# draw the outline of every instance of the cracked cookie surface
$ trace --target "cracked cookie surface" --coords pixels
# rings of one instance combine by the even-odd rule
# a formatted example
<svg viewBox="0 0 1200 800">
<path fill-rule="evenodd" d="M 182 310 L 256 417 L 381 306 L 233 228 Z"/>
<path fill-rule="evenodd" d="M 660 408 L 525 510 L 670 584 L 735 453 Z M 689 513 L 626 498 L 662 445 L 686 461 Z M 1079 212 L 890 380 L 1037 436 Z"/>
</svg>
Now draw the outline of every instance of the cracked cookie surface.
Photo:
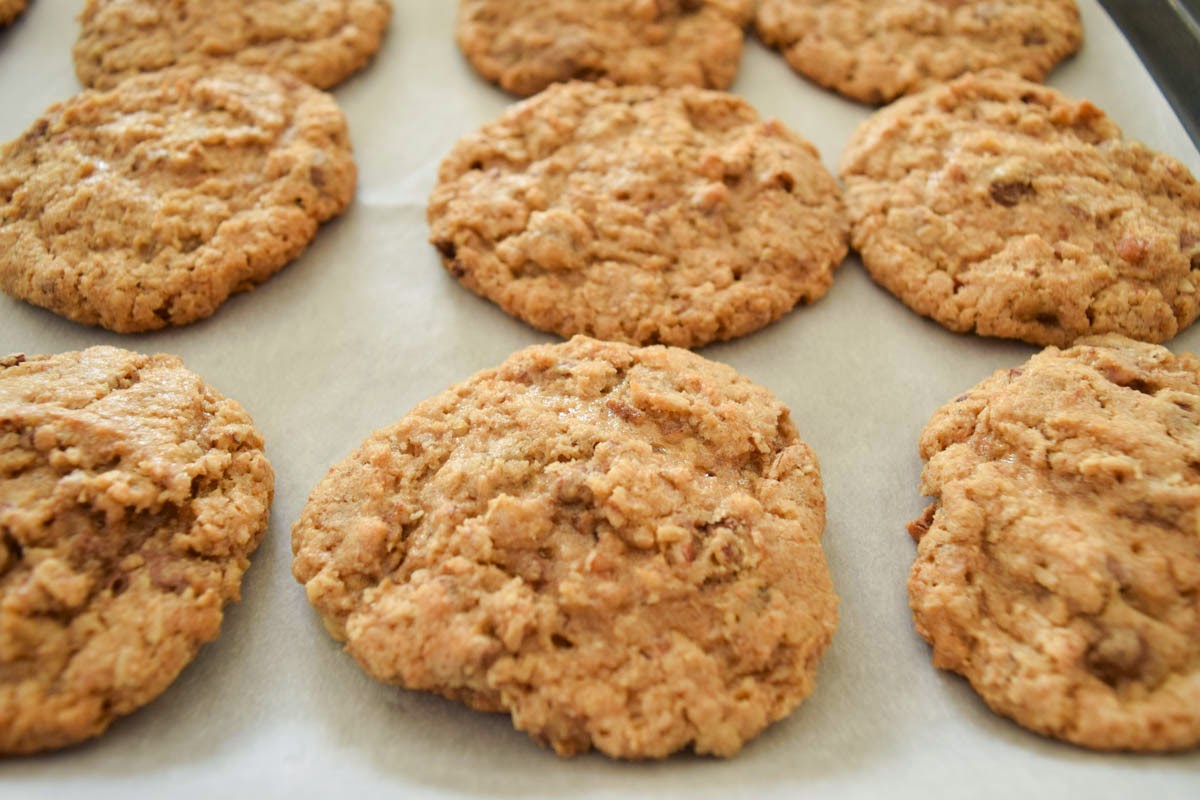
<svg viewBox="0 0 1200 800">
<path fill-rule="evenodd" d="M 177 65 L 200 64 L 209 67 L 231 61 L 256 69 L 287 72 L 318 88 L 330 88 L 363 67 L 379 47 L 393 10 L 388 0 L 189 0 L 86 0 L 80 15 L 81 32 L 73 50 L 77 76 L 86 87 L 111 88 L 128 77 Z"/>
<path fill-rule="evenodd" d="M 22 137 L 0 147 L 0 290 L 78 322 L 128 333 L 186 324 L 211 315 L 231 293 L 252 289 L 298 256 L 316 234 L 319 223 L 343 211 L 353 197 L 356 175 L 345 118 L 331 97 L 288 75 L 267 75 L 230 64 L 216 67 L 181 67 L 131 79 L 110 91 L 90 90 L 49 108 Z"/>
<path fill-rule="evenodd" d="M 460 0 L 455 34 L 459 46 L 479 74 L 510 92 L 524 96 L 533 95 L 555 82 L 604 79 L 624 85 L 691 86 L 725 89 L 734 81 L 740 63 L 745 27 L 753 17 L 753 0 Z"/>
<path fill-rule="evenodd" d="M 238 404 L 221 396 L 171 356 L 147 357 L 108 346 L 51 356 L 0 358 L 0 753 L 17 754 L 62 747 L 101 733 L 116 717 L 130 713 L 163 692 L 203 644 L 217 636 L 225 603 L 238 598 L 241 577 L 264 531 L 273 490 L 273 474 L 250 418 Z"/>
<path fill-rule="evenodd" d="M 565 756 L 595 747 L 614 757 L 657 758 L 691 745 L 698 752 L 730 756 L 768 724 L 788 714 L 811 692 L 818 660 L 836 626 L 836 602 L 820 542 L 826 508 L 817 459 L 800 439 L 784 405 L 728 368 L 675 348 L 643 348 L 577 337 L 566 344 L 532 347 L 417 406 L 399 422 L 372 435 L 318 484 L 293 532 L 294 573 L 331 632 L 372 676 L 410 688 L 436 692 L 481 710 L 508 712 L 516 725 Z"/>
<path fill-rule="evenodd" d="M 991 68 L 1004 69 L 1033 81 L 1041 81 L 1059 61 L 1079 50 L 1082 40 L 1082 26 L 1074 0 L 901 0 L 759 0 L 756 13 L 756 28 L 765 43 L 782 51 L 792 68 L 817 83 L 863 102 L 882 104 L 901 96 L 962 75 Z"/>
<path fill-rule="evenodd" d="M 1064 346 L 1083 335 L 1117 333 L 1152 343 L 1172 338 L 1200 314 L 1200 185 L 1180 161 L 1123 138 L 1118 127 L 1090 102 L 1073 100 L 1049 88 L 997 73 L 966 77 L 898 102 L 872 116 L 856 130 L 839 165 L 852 222 L 851 240 L 874 279 L 915 311 L 954 331 L 1025 340 L 1035 344 Z"/>
<path fill-rule="evenodd" d="M 932 644 L 934 665 L 964 674 L 992 709 L 1037 732 L 1097 749 L 1172 750 L 1200 744 L 1200 360 L 1188 353 L 1177 358 L 1164 348 L 1111 335 L 1086 339 L 1067 351 L 1049 348 L 1020 368 L 998 372 L 936 413 L 919 440 L 926 464 L 920 491 L 936 500 L 910 528 L 920 545 L 908 585 L 916 629 Z"/>
<path fill-rule="evenodd" d="M 693 347 L 750 333 L 826 293 L 847 250 L 848 223 L 837 182 L 823 167 L 813 146 L 775 120 L 762 120 L 745 101 L 724 93 L 691 88 L 617 87 L 574 82 L 549 88 L 458 143 L 442 163 L 428 209 L 431 237 L 447 269 L 466 286 L 537 328 L 568 336 L 579 333 L 632 343 Z"/>
</svg>

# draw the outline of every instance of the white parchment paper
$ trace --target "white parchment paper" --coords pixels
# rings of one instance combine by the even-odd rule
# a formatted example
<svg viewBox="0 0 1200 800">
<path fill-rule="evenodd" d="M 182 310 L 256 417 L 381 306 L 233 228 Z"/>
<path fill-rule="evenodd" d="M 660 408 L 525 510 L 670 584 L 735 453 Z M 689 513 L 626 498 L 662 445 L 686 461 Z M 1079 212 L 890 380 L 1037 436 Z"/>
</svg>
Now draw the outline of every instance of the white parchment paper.
<svg viewBox="0 0 1200 800">
<path fill-rule="evenodd" d="M 101 738 L 57 754 L 0 761 L 0 798 L 439 797 L 641 796 L 702 798 L 757 797 L 1200 797 L 1200 753 L 1160 757 L 1098 754 L 1039 737 L 989 712 L 963 679 L 932 669 L 928 649 L 913 630 L 904 587 L 915 549 L 903 526 L 922 511 L 916 438 L 935 408 L 997 369 L 1017 365 L 1037 350 L 1029 345 L 954 334 L 917 316 L 872 283 L 855 257 L 845 262 L 826 298 L 745 339 L 701 350 L 770 388 L 783 400 L 822 461 L 829 511 L 824 543 L 841 603 L 841 626 L 822 664 L 815 693 L 799 710 L 726 762 L 683 755 L 658 764 L 618 763 L 594 754 L 562 761 L 512 728 L 506 716 L 479 714 L 432 696 L 404 691 L 369 680 L 325 633 L 290 574 L 290 529 L 315 483 L 373 429 L 389 424 L 419 401 L 530 344 L 552 340 L 464 290 L 445 273 L 427 238 L 424 210 L 438 162 L 456 139 L 497 115 L 513 99 L 475 76 L 453 45 L 454 0 L 398 0 L 389 35 L 374 64 L 334 92 L 348 116 L 361 176 L 356 202 L 342 218 L 327 225 L 304 256 L 258 289 L 233 298 L 209 320 L 182 329 L 129 337 L 80 326 L 0 294 L 0 352 L 51 353 L 107 343 L 147 352 L 169 351 L 249 410 L 265 434 L 278 482 L 270 529 L 243 586 L 243 602 L 229 607 L 223 631 L 160 699 L 116 724 Z M 1051 75 L 1051 85 L 1099 104 L 1132 136 L 1179 158 L 1200 175 L 1200 158 L 1150 77 L 1095 0 L 1080 0 L 1087 35 L 1084 52 Z M 78 0 L 33 0 L 24 16 L 0 35 L 0 142 L 15 138 L 52 102 L 80 91 L 70 62 Z M 871 111 L 807 83 L 751 36 L 734 91 L 814 141 L 831 170 L 853 127 Z M 1167 344 L 1174 350 L 1200 351 L 1199 324 Z"/>
</svg>

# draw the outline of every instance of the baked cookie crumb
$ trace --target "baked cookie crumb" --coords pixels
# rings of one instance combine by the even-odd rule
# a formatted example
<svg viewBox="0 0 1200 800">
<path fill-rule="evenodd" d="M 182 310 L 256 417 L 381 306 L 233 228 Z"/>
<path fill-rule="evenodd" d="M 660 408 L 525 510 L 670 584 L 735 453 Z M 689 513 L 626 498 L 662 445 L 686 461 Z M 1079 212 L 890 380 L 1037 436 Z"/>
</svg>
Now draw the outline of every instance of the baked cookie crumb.
<svg viewBox="0 0 1200 800">
<path fill-rule="evenodd" d="M 0 26 L 8 25 L 25 10 L 27 4 L 27 0 L 0 0 Z"/>
</svg>

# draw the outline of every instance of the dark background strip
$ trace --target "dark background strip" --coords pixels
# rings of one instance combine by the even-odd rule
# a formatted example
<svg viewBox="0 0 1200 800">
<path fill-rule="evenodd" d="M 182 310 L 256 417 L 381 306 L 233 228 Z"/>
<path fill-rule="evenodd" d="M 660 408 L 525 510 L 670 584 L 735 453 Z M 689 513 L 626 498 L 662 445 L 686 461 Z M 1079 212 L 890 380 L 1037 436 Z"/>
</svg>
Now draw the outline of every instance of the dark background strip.
<svg viewBox="0 0 1200 800">
<path fill-rule="evenodd" d="M 1200 0 L 1100 0 L 1101 4 L 1130 42 L 1174 109 L 1195 145 L 1200 149 Z"/>
</svg>

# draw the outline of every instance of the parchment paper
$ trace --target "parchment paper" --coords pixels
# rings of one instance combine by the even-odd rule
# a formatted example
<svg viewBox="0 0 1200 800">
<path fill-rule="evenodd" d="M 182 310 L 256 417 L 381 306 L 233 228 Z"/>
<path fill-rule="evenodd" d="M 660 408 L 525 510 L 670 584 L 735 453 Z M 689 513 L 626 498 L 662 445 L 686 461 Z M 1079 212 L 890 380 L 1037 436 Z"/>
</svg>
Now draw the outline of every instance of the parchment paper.
<svg viewBox="0 0 1200 800">
<path fill-rule="evenodd" d="M 931 668 L 928 648 L 913 630 L 904 587 L 915 549 L 903 526 L 922 511 L 916 438 L 934 409 L 997 369 L 1020 364 L 1036 347 L 951 333 L 915 315 L 872 282 L 854 256 L 843 265 L 827 297 L 742 340 L 701 350 L 772 389 L 791 408 L 797 424 L 822 461 L 829 511 L 824 543 L 841 603 L 841 626 L 821 665 L 816 691 L 799 710 L 726 762 L 683 755 L 658 764 L 618 763 L 594 754 L 562 761 L 512 728 L 507 716 L 479 714 L 432 696 L 385 686 L 368 678 L 324 631 L 290 574 L 290 529 L 317 480 L 372 430 L 397 420 L 415 403 L 532 343 L 554 341 L 466 291 L 446 274 L 427 238 L 424 210 L 439 160 L 454 142 L 515 101 L 475 76 L 452 44 L 453 0 L 398 0 L 389 35 L 374 64 L 334 92 L 349 117 L 360 174 L 357 201 L 341 219 L 325 226 L 305 256 L 251 293 L 236 296 L 207 321 L 177 330 L 129 337 L 80 326 L 0 294 L 0 352 L 52 353 L 107 343 L 147 352 L 169 351 L 249 410 L 265 434 L 278 482 L 270 529 L 220 634 L 159 700 L 117 723 L 98 740 L 56 754 L 0 761 L 0 798 L 441 797 L 640 796 L 703 798 L 822 796 L 851 797 L 1200 797 L 1200 753 L 1163 757 L 1097 754 L 1036 736 L 989 712 L 963 679 Z M 1051 85 L 1099 104 L 1133 137 L 1177 157 L 1200 175 L 1200 158 L 1152 81 L 1095 0 L 1080 0 L 1086 31 L 1085 51 L 1051 75 Z M 33 0 L 25 15 L 0 35 L 0 142 L 18 137 L 50 103 L 79 91 L 70 59 L 79 1 Z M 831 170 L 853 127 L 871 111 L 807 83 L 751 36 L 734 91 L 814 141 Z M 1200 350 L 1199 324 L 1168 344 L 1175 350 Z"/>
</svg>

